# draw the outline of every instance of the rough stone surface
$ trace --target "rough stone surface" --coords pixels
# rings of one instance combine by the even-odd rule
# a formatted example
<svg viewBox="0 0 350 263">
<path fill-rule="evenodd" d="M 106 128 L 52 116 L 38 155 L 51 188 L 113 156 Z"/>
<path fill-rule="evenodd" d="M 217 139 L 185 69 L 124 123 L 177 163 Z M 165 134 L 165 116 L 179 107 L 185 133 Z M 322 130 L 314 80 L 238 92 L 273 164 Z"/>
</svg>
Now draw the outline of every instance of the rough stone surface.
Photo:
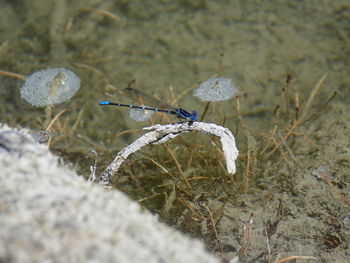
<svg viewBox="0 0 350 263">
<path fill-rule="evenodd" d="M 60 164 L 59 159 L 50 153 L 45 145 L 40 144 L 30 137 L 29 132 L 24 130 L 20 131 L 14 130 L 5 125 L 0 125 L 0 226 L 0 262 L 141 262 L 220 262 L 216 258 L 205 251 L 201 242 L 189 238 L 158 222 L 156 217 L 142 210 L 138 204 L 130 200 L 123 194 L 116 190 L 108 190 L 99 185 L 88 182 L 64 165 Z"/>
</svg>

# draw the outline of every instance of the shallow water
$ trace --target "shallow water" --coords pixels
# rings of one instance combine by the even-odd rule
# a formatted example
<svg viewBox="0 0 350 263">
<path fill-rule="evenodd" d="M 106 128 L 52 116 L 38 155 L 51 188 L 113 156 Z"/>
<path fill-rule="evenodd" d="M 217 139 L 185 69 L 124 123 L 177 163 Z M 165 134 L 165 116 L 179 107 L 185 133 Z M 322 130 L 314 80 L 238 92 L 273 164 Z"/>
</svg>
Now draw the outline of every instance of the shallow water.
<svg viewBox="0 0 350 263">
<path fill-rule="evenodd" d="M 242 115 L 252 136 L 258 145 L 261 139 L 258 135 L 272 129 L 275 120 L 272 111 L 281 101 L 282 91 L 286 86 L 287 73 L 291 75 L 302 101 L 306 101 L 313 88 L 324 74 L 328 74 L 310 109 L 310 113 L 329 98 L 335 90 L 338 95 L 315 122 L 301 131 L 313 139 L 312 143 L 305 139 L 296 142 L 293 149 L 300 163 L 277 169 L 268 163 L 258 164 L 254 175 L 265 180 L 284 177 L 284 190 L 289 196 L 294 191 L 286 191 L 287 186 L 296 184 L 295 179 L 305 180 L 306 169 L 317 164 L 314 152 L 323 153 L 322 160 L 327 160 L 329 166 L 335 166 L 344 192 L 349 192 L 349 182 L 344 175 L 349 172 L 349 146 L 348 136 L 330 136 L 348 133 L 350 86 L 349 47 L 350 1 L 203 1 L 151 1 L 105 1 L 95 0 L 70 2 L 66 1 L 8 1 L 0 0 L 0 69 L 25 75 L 47 67 L 66 67 L 75 72 L 82 80 L 80 91 L 68 102 L 55 107 L 51 116 L 45 115 L 45 110 L 33 107 L 20 99 L 18 90 L 24 81 L 11 77 L 1 75 L 0 104 L 0 121 L 33 129 L 45 128 L 45 122 L 66 109 L 50 132 L 56 136 L 52 142 L 53 150 L 78 166 L 81 172 L 87 172 L 95 156 L 88 152 L 93 149 L 103 152 L 125 146 L 140 134 L 129 133 L 117 136 L 122 131 L 142 128 L 143 124 L 133 122 L 125 109 L 99 107 L 97 101 L 106 99 L 105 91 L 117 93 L 106 86 L 111 85 L 118 89 L 125 88 L 132 79 L 143 90 L 169 102 L 173 102 L 190 111 L 203 112 L 205 104 L 191 96 L 192 91 L 200 82 L 215 76 L 232 78 L 239 86 L 241 91 L 240 102 Z M 240 131 L 233 101 L 212 104 L 204 121 L 222 123 L 233 131 Z M 260 207 L 259 198 L 255 194 L 241 197 L 252 202 L 250 209 L 240 212 L 243 221 L 230 222 L 218 231 L 222 249 L 229 236 L 234 237 L 232 225 L 236 225 L 236 232 L 249 217 L 250 212 Z M 295 241 L 291 249 L 276 245 L 274 253 L 284 251 L 296 254 L 315 254 L 321 246 L 310 234 L 310 250 L 301 250 Z M 329 262 L 340 262 L 349 251 L 342 246 L 348 238 L 340 237 L 342 241 L 340 245 L 330 249 L 328 255 L 338 254 L 338 261 L 333 261 L 325 256 Z M 246 147 L 245 136 L 239 132 L 238 143 L 243 154 Z M 266 248 L 259 247 L 243 256 L 251 259 Z M 277 199 L 275 195 L 265 211 L 273 213 Z M 335 148 L 327 148 L 323 138 L 331 139 Z M 341 203 L 336 203 L 341 218 L 345 210 Z M 102 157 L 100 171 L 111 158 Z M 219 224 L 223 224 L 235 207 L 231 209 Z M 295 178 L 288 176 L 291 170 L 297 171 Z M 155 121 L 177 121 L 158 117 Z M 319 186 L 311 178 L 311 188 Z M 236 241 L 230 240 L 230 245 L 236 247 Z M 172 169 L 166 157 L 164 162 Z M 322 232 L 313 235 L 328 236 Z M 328 193 L 329 189 L 325 186 L 323 190 Z M 266 224 L 267 217 L 261 216 Z M 144 167 L 135 170 L 140 172 Z"/>
</svg>

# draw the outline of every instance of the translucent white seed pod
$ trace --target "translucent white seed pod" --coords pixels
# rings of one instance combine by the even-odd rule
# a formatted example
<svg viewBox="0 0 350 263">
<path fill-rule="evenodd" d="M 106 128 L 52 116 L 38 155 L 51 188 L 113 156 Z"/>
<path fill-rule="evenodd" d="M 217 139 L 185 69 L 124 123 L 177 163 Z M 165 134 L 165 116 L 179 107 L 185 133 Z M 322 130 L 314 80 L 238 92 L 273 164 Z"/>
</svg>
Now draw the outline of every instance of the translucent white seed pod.
<svg viewBox="0 0 350 263">
<path fill-rule="evenodd" d="M 20 92 L 21 97 L 29 103 L 34 106 L 42 107 L 50 105 L 57 104 L 64 102 L 68 100 L 79 90 L 80 86 L 80 80 L 75 73 L 71 71 L 64 68 L 48 68 L 34 73 L 27 77 L 25 82 L 23 86 L 21 87 Z"/>
<path fill-rule="evenodd" d="M 236 94 L 238 93 L 239 89 L 238 89 L 230 78 L 211 78 L 201 83 L 198 88 L 194 90 L 193 95 L 199 98 L 203 101 L 211 101 L 211 102 L 227 100 L 231 98 Z"/>
<path fill-rule="evenodd" d="M 143 110 L 137 109 L 130 109 L 129 113 L 129 117 L 133 120 L 138 122 L 142 122 L 146 121 L 152 117 L 154 112 L 152 111 Z"/>
</svg>

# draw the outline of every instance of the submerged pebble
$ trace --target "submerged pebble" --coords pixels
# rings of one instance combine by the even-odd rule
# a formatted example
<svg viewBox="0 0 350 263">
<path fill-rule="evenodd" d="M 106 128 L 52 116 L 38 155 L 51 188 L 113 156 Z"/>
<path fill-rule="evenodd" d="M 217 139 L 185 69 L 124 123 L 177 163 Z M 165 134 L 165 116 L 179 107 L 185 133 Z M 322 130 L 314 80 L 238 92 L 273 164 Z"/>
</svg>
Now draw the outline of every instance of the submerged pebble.
<svg viewBox="0 0 350 263">
<path fill-rule="evenodd" d="M 329 174 L 329 168 L 326 166 L 320 166 L 316 167 L 313 171 L 312 169 L 312 174 L 316 176 L 318 179 L 322 179 L 325 176 L 331 178 L 331 176 Z"/>
<path fill-rule="evenodd" d="M 48 142 L 51 137 L 53 137 L 53 134 L 47 131 L 43 130 L 33 130 L 31 131 L 31 135 L 34 139 L 34 140 L 40 143 L 44 143 Z"/>
<path fill-rule="evenodd" d="M 201 83 L 198 88 L 194 91 L 193 95 L 199 98 L 203 101 L 220 101 L 227 100 L 231 98 L 239 91 L 237 87 L 233 83 L 232 79 L 228 78 L 211 78 Z"/>
<path fill-rule="evenodd" d="M 21 87 L 20 92 L 21 97 L 31 104 L 31 105 L 41 107 L 64 102 L 68 100 L 79 90 L 80 86 L 80 80 L 78 76 L 71 71 L 64 68 L 48 68 L 34 73 L 27 77 L 25 82 L 23 86 Z"/>
</svg>

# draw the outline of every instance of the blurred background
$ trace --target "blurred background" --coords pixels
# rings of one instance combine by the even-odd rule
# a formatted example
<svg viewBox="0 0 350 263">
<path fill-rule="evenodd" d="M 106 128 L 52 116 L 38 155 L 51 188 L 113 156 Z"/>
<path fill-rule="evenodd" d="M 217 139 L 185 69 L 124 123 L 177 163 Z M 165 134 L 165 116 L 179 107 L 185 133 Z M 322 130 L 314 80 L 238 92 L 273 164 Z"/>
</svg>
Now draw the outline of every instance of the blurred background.
<svg viewBox="0 0 350 263">
<path fill-rule="evenodd" d="M 117 151 L 126 146 L 142 134 L 141 128 L 156 122 L 167 123 L 179 121 L 170 116 L 157 116 L 147 123 L 140 123 L 130 120 L 127 109 L 99 106 L 98 101 L 108 99 L 117 102 L 125 102 L 118 92 L 134 80 L 139 89 L 190 111 L 196 110 L 201 116 L 206 104 L 191 95 L 201 82 L 214 77 L 231 77 L 240 90 L 240 111 L 250 135 L 258 140 L 251 145 L 259 144 L 259 136 L 272 128 L 275 120 L 273 112 L 280 103 L 283 91 L 287 85 L 287 76 L 291 77 L 303 103 L 323 76 L 327 76 L 322 82 L 323 87 L 314 99 L 311 109 L 316 109 L 336 91 L 340 94 L 331 103 L 340 112 L 346 113 L 350 97 L 350 30 L 350 4 L 348 0 L 270 1 L 250 0 L 213 1 L 205 0 L 156 1 L 128 0 L 111 1 L 103 0 L 69 1 L 65 0 L 0 0 L 0 122 L 17 127 L 27 127 L 38 133 L 44 132 L 49 140 L 51 150 L 74 166 L 78 173 L 88 177 L 96 158 L 95 150 L 98 154 L 97 169 L 98 175 L 113 158 Z M 170 198 L 174 184 L 164 179 L 155 178 L 154 174 L 173 174 L 175 179 L 180 173 L 227 177 L 222 160 L 216 157 L 218 152 L 205 136 L 196 136 L 189 134 L 170 144 L 169 149 L 149 147 L 126 165 L 121 174 L 132 175 L 117 185 L 136 199 L 162 195 L 153 185 L 165 184 Z M 54 106 L 49 117 L 44 109 L 31 106 L 19 96 L 19 90 L 24 82 L 24 77 L 36 71 L 51 67 L 64 67 L 74 72 L 81 80 L 81 89 L 67 102 Z M 229 128 L 237 137 L 238 145 L 244 160 L 247 149 L 246 136 L 242 131 L 237 114 L 235 99 L 210 105 L 204 121 L 217 123 Z M 158 212 L 164 208 L 164 203 L 150 203 L 148 208 Z M 177 157 L 182 169 L 172 160 L 172 153 Z M 329 120 L 338 118 L 335 114 L 325 116 Z M 112 99 L 105 93 L 117 96 Z"/>
</svg>

